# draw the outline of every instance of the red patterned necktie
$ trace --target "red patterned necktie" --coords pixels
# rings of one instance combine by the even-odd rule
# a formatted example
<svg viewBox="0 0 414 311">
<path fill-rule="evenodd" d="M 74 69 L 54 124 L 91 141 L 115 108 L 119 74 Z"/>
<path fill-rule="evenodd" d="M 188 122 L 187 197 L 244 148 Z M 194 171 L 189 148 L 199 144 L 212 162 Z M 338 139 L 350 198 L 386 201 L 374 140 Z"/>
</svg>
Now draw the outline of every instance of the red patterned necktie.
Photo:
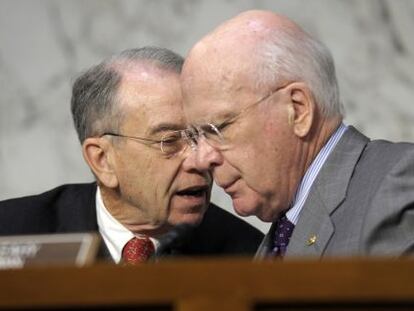
<svg viewBox="0 0 414 311">
<path fill-rule="evenodd" d="M 148 260 L 155 251 L 154 245 L 151 240 L 147 237 L 134 237 L 126 243 L 122 251 L 122 262 L 126 264 L 131 265 L 142 263 Z"/>
</svg>

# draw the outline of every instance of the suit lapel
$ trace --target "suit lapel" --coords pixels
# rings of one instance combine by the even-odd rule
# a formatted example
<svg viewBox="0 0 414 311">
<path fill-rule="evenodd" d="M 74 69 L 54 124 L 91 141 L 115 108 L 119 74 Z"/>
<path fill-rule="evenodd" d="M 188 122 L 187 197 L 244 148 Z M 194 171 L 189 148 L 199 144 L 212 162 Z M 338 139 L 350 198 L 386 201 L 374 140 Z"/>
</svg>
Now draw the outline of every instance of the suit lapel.
<svg viewBox="0 0 414 311">
<path fill-rule="evenodd" d="M 321 256 L 330 238 L 334 232 L 334 227 L 332 223 L 324 201 L 321 195 L 316 190 L 308 199 L 304 207 L 301 212 L 300 217 L 296 225 L 289 243 L 289 244 L 285 257 L 293 256 L 311 256 L 309 257 Z"/>
<path fill-rule="evenodd" d="M 334 226 L 330 216 L 346 197 L 347 189 L 355 167 L 369 139 L 350 126 L 329 156 L 318 175 L 310 191 L 309 195 L 303 208 L 292 236 L 287 250 L 286 257 L 300 255 L 317 257 L 322 256 L 328 244 L 331 237 L 334 233 Z"/>
</svg>

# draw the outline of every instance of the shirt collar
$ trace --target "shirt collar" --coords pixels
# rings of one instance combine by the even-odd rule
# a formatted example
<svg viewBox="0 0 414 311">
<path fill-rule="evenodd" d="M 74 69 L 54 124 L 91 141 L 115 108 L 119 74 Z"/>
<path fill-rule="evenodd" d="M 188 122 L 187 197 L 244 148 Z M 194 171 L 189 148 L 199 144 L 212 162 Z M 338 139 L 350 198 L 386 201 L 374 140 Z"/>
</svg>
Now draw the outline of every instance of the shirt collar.
<svg viewBox="0 0 414 311">
<path fill-rule="evenodd" d="M 135 234 L 130 231 L 125 227 L 117 220 L 113 217 L 107 209 L 104 204 L 99 186 L 98 187 L 96 193 L 96 205 L 97 219 L 99 231 L 113 259 L 116 263 L 120 263 L 123 247 L 128 241 L 135 236 L 139 237 L 139 234 Z M 155 249 L 159 246 L 159 242 L 150 236 L 150 240 L 154 243 Z"/>
<path fill-rule="evenodd" d="M 341 123 L 339 126 L 319 152 L 308 168 L 300 183 L 296 193 L 294 199 L 292 206 L 286 213 L 287 218 L 294 224 L 296 225 L 299 217 L 299 214 L 302 209 L 309 194 L 311 188 L 318 174 L 329 155 L 332 151 L 342 136 L 348 128 L 345 124 Z"/>
</svg>

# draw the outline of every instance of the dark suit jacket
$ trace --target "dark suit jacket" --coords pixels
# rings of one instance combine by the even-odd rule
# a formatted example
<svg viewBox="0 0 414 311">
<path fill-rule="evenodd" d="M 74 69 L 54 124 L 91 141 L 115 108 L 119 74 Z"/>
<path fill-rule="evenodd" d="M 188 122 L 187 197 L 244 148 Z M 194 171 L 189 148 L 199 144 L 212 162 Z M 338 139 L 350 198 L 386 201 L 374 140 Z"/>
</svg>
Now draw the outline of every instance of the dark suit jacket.
<svg viewBox="0 0 414 311">
<path fill-rule="evenodd" d="M 70 184 L 61 186 L 39 195 L 23 197 L 0 202 L 0 235 L 15 235 L 83 232 L 98 232 L 95 201 L 97 187 L 95 183 L 89 184 Z M 202 222 L 193 232 L 190 237 L 180 245 L 166 252 L 175 255 L 191 255 L 195 256 L 210 255 L 245 255 L 254 254 L 263 237 L 262 233 L 242 220 L 211 203 Z M 100 256 L 109 257 L 108 252 L 102 241 L 103 246 L 100 251 Z"/>
<path fill-rule="evenodd" d="M 306 256 L 311 257 L 340 256 L 396 256 L 414 253 L 414 144 L 406 143 L 393 143 L 382 140 L 370 140 L 354 128 L 349 127 L 323 165 L 311 188 L 294 230 L 287 249 L 286 257 Z M 256 254 L 258 258 L 265 256 L 271 248 L 273 225 Z"/>
</svg>

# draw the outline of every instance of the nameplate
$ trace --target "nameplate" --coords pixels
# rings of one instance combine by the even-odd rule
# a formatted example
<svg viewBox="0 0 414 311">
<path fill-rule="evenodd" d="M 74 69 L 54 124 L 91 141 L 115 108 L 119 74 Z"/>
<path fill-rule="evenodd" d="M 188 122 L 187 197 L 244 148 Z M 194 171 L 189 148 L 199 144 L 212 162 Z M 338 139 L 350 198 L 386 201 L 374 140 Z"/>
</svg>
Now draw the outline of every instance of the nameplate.
<svg viewBox="0 0 414 311">
<path fill-rule="evenodd" d="M 90 264 L 94 261 L 97 253 L 100 240 L 99 236 L 95 233 L 76 233 L 74 234 L 59 234 L 12 236 L 6 236 L 0 237 L 0 269 L 17 269 L 30 266 L 61 265 L 69 265 L 82 266 Z"/>
</svg>

